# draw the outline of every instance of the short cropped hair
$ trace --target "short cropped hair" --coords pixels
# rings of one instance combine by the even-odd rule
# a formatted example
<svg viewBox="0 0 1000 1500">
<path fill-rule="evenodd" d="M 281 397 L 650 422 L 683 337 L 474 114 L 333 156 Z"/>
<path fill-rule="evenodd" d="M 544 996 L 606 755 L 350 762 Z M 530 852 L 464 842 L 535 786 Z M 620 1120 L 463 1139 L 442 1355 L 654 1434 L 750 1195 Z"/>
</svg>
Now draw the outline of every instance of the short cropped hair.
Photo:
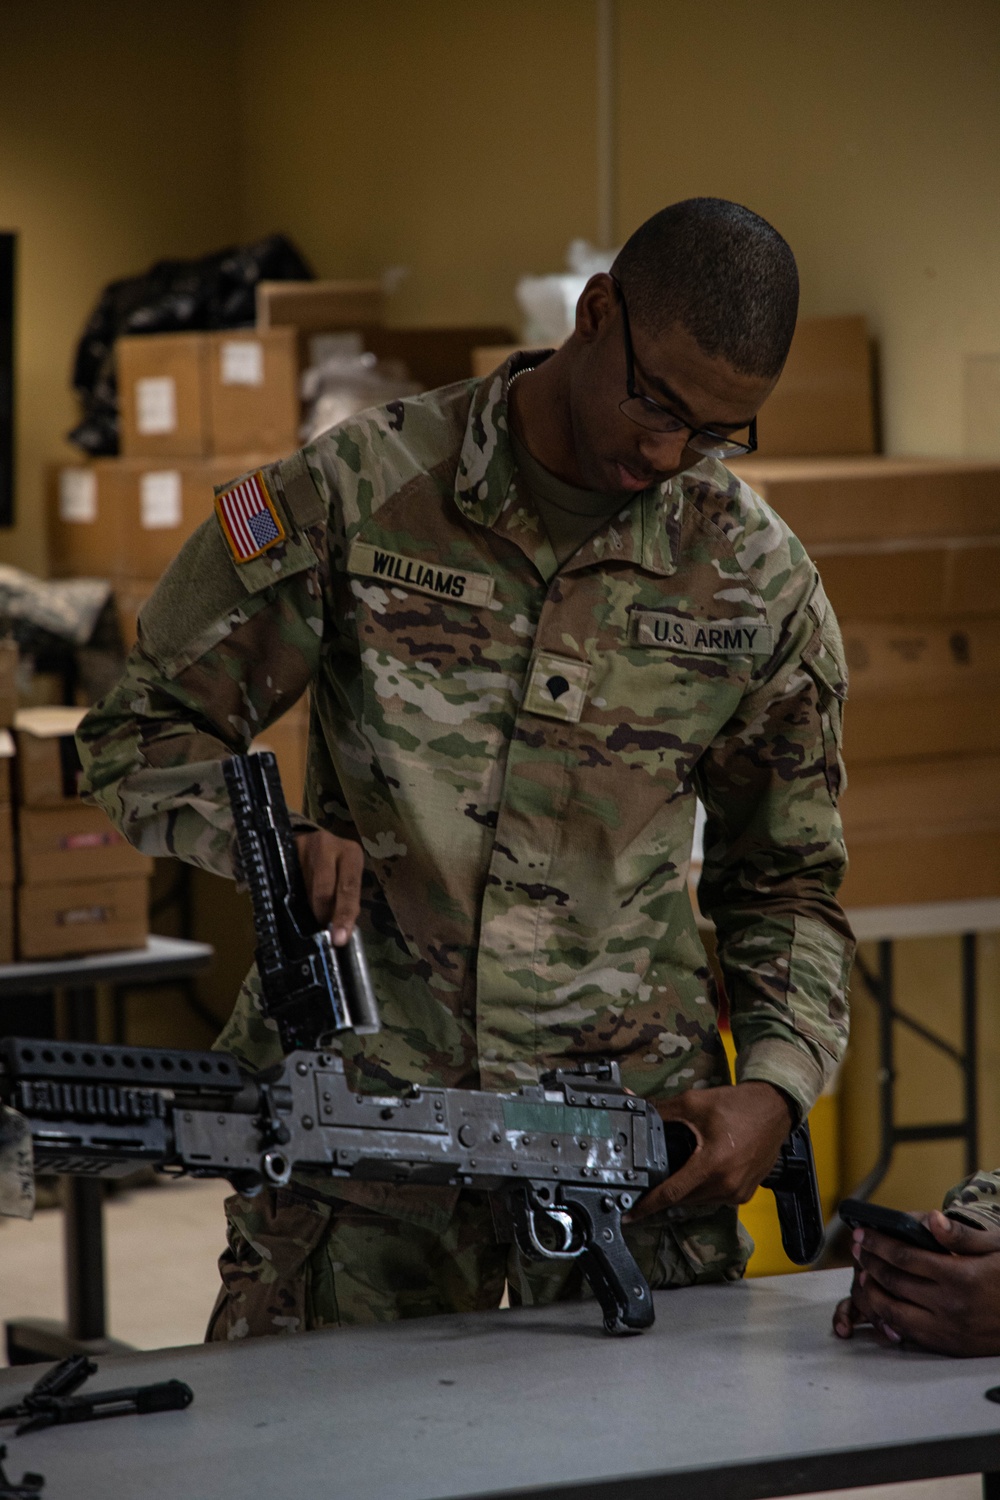
<svg viewBox="0 0 1000 1500">
<path fill-rule="evenodd" d="M 656 337 L 678 322 L 688 331 L 705 354 L 726 359 L 739 373 L 770 378 L 781 372 L 792 339 L 798 309 L 798 276 L 794 255 L 785 240 L 764 218 L 728 199 L 690 198 L 666 207 L 639 226 L 619 252 L 611 268 L 627 302 L 630 319 Z"/>
</svg>

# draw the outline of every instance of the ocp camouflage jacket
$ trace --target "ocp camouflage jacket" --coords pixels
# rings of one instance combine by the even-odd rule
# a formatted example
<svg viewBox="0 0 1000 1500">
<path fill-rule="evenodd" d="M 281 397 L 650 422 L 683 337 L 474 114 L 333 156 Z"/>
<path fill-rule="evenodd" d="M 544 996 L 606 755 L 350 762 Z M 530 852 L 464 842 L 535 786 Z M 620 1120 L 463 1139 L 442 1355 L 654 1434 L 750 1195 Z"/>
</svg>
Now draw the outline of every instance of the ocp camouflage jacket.
<svg viewBox="0 0 1000 1500">
<path fill-rule="evenodd" d="M 696 798 L 708 809 L 700 908 L 714 923 L 738 1052 L 738 1078 L 773 1081 L 806 1113 L 842 1055 L 847 1033 L 846 986 L 853 941 L 835 895 L 846 865 L 836 804 L 844 782 L 838 747 L 846 676 L 838 630 L 812 562 L 773 510 L 718 463 L 708 460 L 631 502 L 560 569 L 515 469 L 507 429 L 506 388 L 516 361 L 501 372 L 361 414 L 262 474 L 282 537 L 242 563 L 214 518 L 188 541 L 142 614 L 139 640 L 121 684 L 85 719 L 79 737 L 89 791 L 137 847 L 231 875 L 231 823 L 219 763 L 262 731 L 308 688 L 312 699 L 306 811 L 322 827 L 361 838 L 367 858 L 361 926 L 384 1019 L 382 1034 L 343 1041 L 358 1087 L 382 1093 L 410 1080 L 495 1089 L 517 1086 L 570 1059 L 614 1056 L 633 1091 L 658 1098 L 726 1081 L 715 988 L 688 892 Z M 220 1042 L 253 1067 L 278 1056 L 276 1031 L 261 1015 L 252 975 Z"/>
</svg>

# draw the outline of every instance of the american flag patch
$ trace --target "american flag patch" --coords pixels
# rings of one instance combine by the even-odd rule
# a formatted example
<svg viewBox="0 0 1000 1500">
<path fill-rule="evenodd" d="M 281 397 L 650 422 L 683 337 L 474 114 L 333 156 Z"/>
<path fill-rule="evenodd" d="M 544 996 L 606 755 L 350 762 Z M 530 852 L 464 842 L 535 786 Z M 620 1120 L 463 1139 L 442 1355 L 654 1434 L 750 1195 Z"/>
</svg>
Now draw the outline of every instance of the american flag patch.
<svg viewBox="0 0 1000 1500">
<path fill-rule="evenodd" d="M 215 504 L 224 535 L 236 561 L 240 563 L 252 560 L 286 537 L 286 533 L 269 494 L 263 473 L 259 471 L 232 485 L 216 496 Z"/>
</svg>

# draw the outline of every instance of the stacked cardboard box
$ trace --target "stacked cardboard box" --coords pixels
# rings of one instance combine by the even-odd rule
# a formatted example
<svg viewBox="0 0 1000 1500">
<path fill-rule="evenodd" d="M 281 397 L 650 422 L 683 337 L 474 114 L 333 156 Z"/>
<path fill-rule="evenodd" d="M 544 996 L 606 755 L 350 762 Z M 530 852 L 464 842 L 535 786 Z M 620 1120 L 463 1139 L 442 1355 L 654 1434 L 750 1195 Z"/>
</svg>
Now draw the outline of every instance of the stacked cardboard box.
<svg viewBox="0 0 1000 1500">
<path fill-rule="evenodd" d="M 780 380 L 758 415 L 758 452 L 770 456 L 823 455 L 863 455 L 875 452 L 876 427 L 872 351 L 867 325 L 863 317 L 800 319 Z M 517 349 L 538 347 L 484 339 L 472 354 L 473 374 L 486 377 Z"/>
<path fill-rule="evenodd" d="M 153 862 L 133 849 L 99 809 L 81 803 L 78 794 L 80 767 L 73 736 L 83 710 L 56 708 L 21 710 L 15 717 L 16 745 L 16 923 L 18 957 L 37 959 L 144 946 L 148 932 L 148 881 Z"/>
<path fill-rule="evenodd" d="M 851 863 L 842 894 L 845 903 L 861 906 L 1000 895 L 1000 847 L 996 790 L 1000 785 L 1000 464 L 985 461 L 881 458 L 767 460 L 753 457 L 732 466 L 785 518 L 814 558 L 841 623 L 850 678 L 844 746 L 850 784 L 841 804 Z"/>
</svg>

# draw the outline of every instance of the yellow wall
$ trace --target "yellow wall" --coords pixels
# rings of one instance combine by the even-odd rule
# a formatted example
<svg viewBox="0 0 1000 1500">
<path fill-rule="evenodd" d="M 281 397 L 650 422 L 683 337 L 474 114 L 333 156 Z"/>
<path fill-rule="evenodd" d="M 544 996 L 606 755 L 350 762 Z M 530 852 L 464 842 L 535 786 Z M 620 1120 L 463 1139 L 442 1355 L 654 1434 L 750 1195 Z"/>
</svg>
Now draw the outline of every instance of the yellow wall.
<svg viewBox="0 0 1000 1500">
<path fill-rule="evenodd" d="M 411 272 L 391 307 L 395 322 L 515 320 L 513 286 L 520 272 L 559 269 L 568 239 L 596 234 L 595 9 L 587 0 L 423 0 L 416 6 L 397 0 L 175 0 L 154 7 L 129 0 L 0 0 L 0 224 L 22 230 L 19 387 L 20 528 L 0 541 L 0 557 L 43 570 L 39 474 L 75 415 L 66 380 L 74 340 L 101 285 L 162 255 L 189 255 L 281 227 L 296 237 L 321 274 L 369 274 L 399 264 Z M 801 260 L 805 313 L 866 312 L 881 343 L 886 442 L 890 451 L 961 452 L 963 355 L 1000 350 L 1000 129 L 995 80 L 1000 73 L 1000 10 L 992 0 L 756 0 L 619 0 L 619 236 L 665 202 L 697 191 L 734 196 L 766 214 L 786 233 Z"/>
<path fill-rule="evenodd" d="M 238 158 L 238 120 L 233 107 L 236 68 L 223 6 L 210 0 L 172 0 L 169 5 L 136 4 L 134 0 L 30 0 L 0 0 L 0 227 L 20 231 L 18 369 L 18 526 L 13 533 L 0 530 L 0 559 L 41 573 L 47 568 L 42 509 L 42 464 L 67 452 L 61 437 L 76 421 L 76 405 L 69 391 L 69 373 L 76 340 L 103 284 L 140 270 L 159 257 L 192 255 L 228 242 L 235 233 L 239 187 L 233 168 Z"/>
<path fill-rule="evenodd" d="M 667 201 L 700 192 L 740 199 L 770 219 L 787 236 L 800 261 L 805 314 L 866 313 L 880 344 L 886 451 L 951 455 L 962 452 L 962 360 L 966 353 L 1000 350 L 1000 110 L 996 105 L 1000 64 L 1000 7 L 989 0 L 823 0 L 707 0 L 622 0 L 621 229 L 626 230 Z"/>
<path fill-rule="evenodd" d="M 619 237 L 666 202 L 698 192 L 735 197 L 773 219 L 800 256 L 805 314 L 866 313 L 881 345 L 886 445 L 889 451 L 957 454 L 962 449 L 962 361 L 966 353 L 1000 351 L 1000 109 L 1000 10 L 992 0 L 756 0 L 619 0 Z M 412 269 L 393 310 L 398 320 L 511 319 L 513 283 L 522 271 L 559 269 L 567 240 L 596 231 L 594 7 L 585 0 L 520 0 L 472 6 L 459 0 L 367 0 L 251 0 L 245 37 L 246 173 L 243 231 L 255 235 L 278 221 L 290 227 L 325 273 L 367 274 L 397 263 Z M 255 59 L 266 56 L 270 107 L 262 106 Z"/>
<path fill-rule="evenodd" d="M 243 207 L 243 233 L 253 237 L 275 222 L 288 225 L 322 274 L 368 275 L 399 264 L 411 271 L 391 309 L 394 322 L 509 322 L 518 316 L 512 290 L 519 273 L 562 269 L 566 243 L 575 234 L 593 235 L 596 228 L 594 88 L 595 9 L 585 0 L 501 0 L 472 5 L 462 0 L 295 0 L 251 0 L 244 43 L 247 195 Z M 262 105 L 253 59 L 267 55 L 268 104 Z"/>
</svg>

